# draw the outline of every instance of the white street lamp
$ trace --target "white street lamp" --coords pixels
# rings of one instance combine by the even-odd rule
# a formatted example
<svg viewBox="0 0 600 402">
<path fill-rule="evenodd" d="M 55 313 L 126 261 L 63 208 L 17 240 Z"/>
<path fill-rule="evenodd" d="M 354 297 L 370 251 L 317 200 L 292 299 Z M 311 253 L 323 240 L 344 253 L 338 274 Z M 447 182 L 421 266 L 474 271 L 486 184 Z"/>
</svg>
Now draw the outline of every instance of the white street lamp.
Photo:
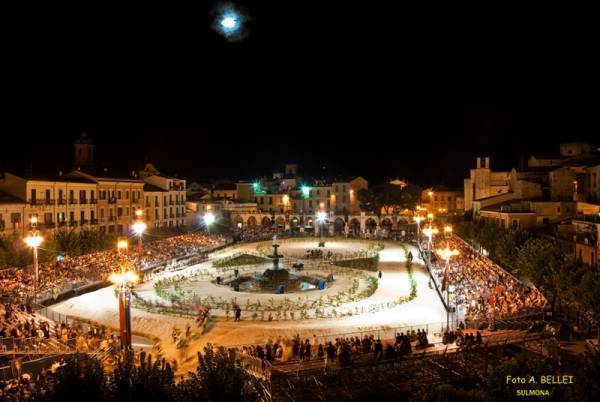
<svg viewBox="0 0 600 402">
<path fill-rule="evenodd" d="M 37 222 L 37 217 L 33 216 L 30 220 L 32 227 L 32 229 L 24 239 L 24 241 L 28 246 L 32 248 L 33 252 L 33 260 L 35 273 L 34 294 L 34 301 L 37 302 L 37 295 L 39 283 L 38 251 L 38 247 L 40 246 L 44 239 L 36 228 Z"/>
</svg>

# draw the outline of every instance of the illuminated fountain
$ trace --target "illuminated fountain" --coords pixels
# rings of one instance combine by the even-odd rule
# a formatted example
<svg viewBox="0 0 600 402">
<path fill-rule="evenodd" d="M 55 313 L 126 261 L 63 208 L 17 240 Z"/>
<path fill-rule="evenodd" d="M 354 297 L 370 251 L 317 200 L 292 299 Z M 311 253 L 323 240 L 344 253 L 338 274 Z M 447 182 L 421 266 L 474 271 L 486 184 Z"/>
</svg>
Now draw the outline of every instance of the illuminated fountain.
<svg viewBox="0 0 600 402">
<path fill-rule="evenodd" d="M 316 289 L 323 289 L 327 287 L 327 280 L 317 277 L 296 274 L 292 274 L 286 269 L 279 266 L 279 259 L 284 256 L 278 253 L 278 247 L 276 235 L 273 238 L 272 246 L 273 250 L 272 254 L 267 256 L 271 261 L 270 265 L 262 274 L 258 273 L 238 276 L 230 281 L 223 282 L 229 285 L 237 291 L 257 292 L 266 293 L 282 293 L 295 292 Z"/>
</svg>

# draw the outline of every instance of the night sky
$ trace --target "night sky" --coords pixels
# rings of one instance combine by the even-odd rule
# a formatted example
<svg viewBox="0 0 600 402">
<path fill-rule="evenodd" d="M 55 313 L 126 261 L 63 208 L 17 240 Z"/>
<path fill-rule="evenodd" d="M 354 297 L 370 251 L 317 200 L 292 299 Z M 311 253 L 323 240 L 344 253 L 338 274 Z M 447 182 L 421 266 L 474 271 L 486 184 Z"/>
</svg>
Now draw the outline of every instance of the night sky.
<svg viewBox="0 0 600 402">
<path fill-rule="evenodd" d="M 306 173 L 359 174 L 376 183 L 397 176 L 425 185 L 436 184 L 459 185 L 478 156 L 491 156 L 493 168 L 504 169 L 517 165 L 520 157 L 535 152 L 556 152 L 560 141 L 589 140 L 600 144 L 600 120 L 598 114 L 598 67 L 593 50 L 595 36 L 592 23 L 564 15 L 547 18 L 520 15 L 491 19 L 489 12 L 478 18 L 395 11 L 366 1 L 353 6 L 323 8 L 308 2 L 229 2 L 247 17 L 243 39 L 232 43 L 212 29 L 214 17 L 223 3 L 206 1 L 192 13 L 180 10 L 133 21 L 78 21 L 32 40 L 33 47 L 14 47 L 21 57 L 11 58 L 6 100 L 3 141 L 9 136 L 14 146 L 0 146 L 0 169 L 15 170 L 34 165 L 34 169 L 67 168 L 72 158 L 72 141 L 85 129 L 97 143 L 97 163 L 130 169 L 150 160 L 160 169 L 189 178 L 249 178 L 270 173 L 288 160 L 297 162 Z"/>
</svg>

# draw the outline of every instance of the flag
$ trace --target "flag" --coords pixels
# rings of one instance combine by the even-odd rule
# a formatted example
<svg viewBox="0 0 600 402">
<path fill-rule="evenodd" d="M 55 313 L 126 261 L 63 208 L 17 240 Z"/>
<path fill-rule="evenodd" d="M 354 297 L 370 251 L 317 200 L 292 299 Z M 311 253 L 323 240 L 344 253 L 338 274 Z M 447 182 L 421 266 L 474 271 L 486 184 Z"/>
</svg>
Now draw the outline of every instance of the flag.
<svg viewBox="0 0 600 402">
<path fill-rule="evenodd" d="M 444 274 L 442 284 L 442 292 L 446 290 L 448 281 L 448 263 L 446 263 L 445 266 L 444 270 Z"/>
</svg>

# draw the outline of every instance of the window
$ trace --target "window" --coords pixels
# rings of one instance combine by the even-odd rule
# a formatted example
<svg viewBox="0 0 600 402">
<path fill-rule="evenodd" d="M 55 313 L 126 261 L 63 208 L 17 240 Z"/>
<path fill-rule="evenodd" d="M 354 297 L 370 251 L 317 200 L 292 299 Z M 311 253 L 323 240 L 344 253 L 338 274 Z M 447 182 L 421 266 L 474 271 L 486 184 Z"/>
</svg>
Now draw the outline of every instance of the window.
<svg viewBox="0 0 600 402">
<path fill-rule="evenodd" d="M 123 210 L 121 207 L 118 207 L 117 210 L 117 216 L 120 217 L 122 216 Z"/>
<path fill-rule="evenodd" d="M 155 210 L 155 220 L 158 220 L 159 218 L 159 213 L 157 207 Z"/>
<path fill-rule="evenodd" d="M 74 201 L 74 190 L 69 190 L 69 199 L 72 204 Z"/>
<path fill-rule="evenodd" d="M 31 189 L 31 203 L 35 204 L 36 200 L 36 189 Z"/>
<path fill-rule="evenodd" d="M 120 200 L 122 199 L 122 193 L 121 191 L 117 191 L 117 199 Z"/>
<path fill-rule="evenodd" d="M 342 191 L 345 192 L 346 191 L 346 187 L 344 184 L 342 187 Z"/>
<path fill-rule="evenodd" d="M 320 191 L 321 190 L 317 189 L 316 194 L 319 195 L 320 195 Z"/>
<path fill-rule="evenodd" d="M 559 207 L 557 207 L 556 210 L 557 213 L 560 213 L 561 212 L 561 208 Z"/>
<path fill-rule="evenodd" d="M 146 202 L 145 200 L 146 206 L 149 206 L 150 202 L 149 201 L 149 197 L 150 196 L 146 195 Z"/>
<path fill-rule="evenodd" d="M 273 203 L 273 197 L 269 197 L 269 205 L 272 205 Z"/>
<path fill-rule="evenodd" d="M 80 211 L 80 220 L 82 224 L 85 222 L 85 211 Z"/>
<path fill-rule="evenodd" d="M 95 199 L 95 192 L 96 191 L 92 190 L 90 192 L 90 199 L 93 200 Z"/>
<path fill-rule="evenodd" d="M 155 196 L 155 201 L 154 199 L 155 203 L 155 206 L 158 206 L 158 196 Z"/>
<path fill-rule="evenodd" d="M 79 196 L 80 200 L 81 200 L 85 201 L 86 199 L 86 191 L 84 190 L 80 190 L 79 192 Z"/>
<path fill-rule="evenodd" d="M 512 219 L 512 227 L 513 229 L 517 229 L 519 226 L 519 221 L 516 219 Z"/>
<path fill-rule="evenodd" d="M 48 188 L 46 191 L 45 189 L 45 199 L 47 203 L 49 203 L 51 198 L 51 192 Z"/>
<path fill-rule="evenodd" d="M 74 216 L 74 211 L 71 211 L 69 214 L 69 219 L 70 217 L 69 221 L 71 222 L 74 222 L 75 221 Z"/>
<path fill-rule="evenodd" d="M 90 217 L 91 223 L 94 223 L 95 217 L 95 212 L 96 211 L 92 210 L 90 212 Z"/>
<path fill-rule="evenodd" d="M 125 215 L 128 216 L 129 216 L 129 207 L 126 207 L 126 211 Z M 132 208 L 132 215 L 134 215 L 134 211 Z"/>
<path fill-rule="evenodd" d="M 61 189 L 62 190 L 58 190 L 58 198 L 60 204 L 63 200 L 63 190 Z M 92 193 L 93 195 L 93 192 Z M 93 196 L 92 197 L 93 199 Z"/>
<path fill-rule="evenodd" d="M 104 208 L 101 208 L 100 211 L 100 219 L 104 219 Z"/>
</svg>

